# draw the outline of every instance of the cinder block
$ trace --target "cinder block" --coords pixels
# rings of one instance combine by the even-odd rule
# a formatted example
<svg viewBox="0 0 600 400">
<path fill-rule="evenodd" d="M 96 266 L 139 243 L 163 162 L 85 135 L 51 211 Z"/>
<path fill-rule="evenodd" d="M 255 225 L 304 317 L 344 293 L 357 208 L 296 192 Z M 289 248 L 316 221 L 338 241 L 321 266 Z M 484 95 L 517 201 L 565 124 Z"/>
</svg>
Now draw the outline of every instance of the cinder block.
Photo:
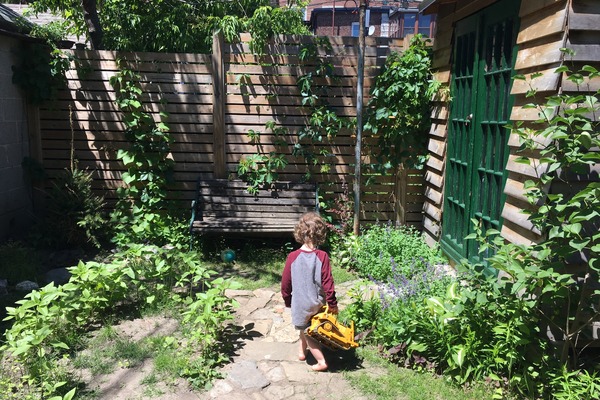
<svg viewBox="0 0 600 400">
<path fill-rule="evenodd" d="M 15 122 L 18 121 L 23 121 L 25 118 L 25 114 L 24 109 L 25 103 L 23 99 L 19 96 L 15 97 L 3 99 L 1 103 L 2 109 L 2 119 L 5 121 Z"/>
<path fill-rule="evenodd" d="M 21 131 L 20 124 L 15 121 L 4 121 L 0 118 L 0 145 L 8 145 L 19 144 L 23 139 L 23 132 Z"/>
<path fill-rule="evenodd" d="M 0 194 L 4 191 L 14 190 L 18 188 L 25 187 L 26 183 L 24 179 L 23 169 L 22 169 L 21 165 L 14 165 L 14 166 L 0 170 Z"/>
<path fill-rule="evenodd" d="M 0 144 L 0 171 L 9 167 L 10 166 L 9 161 L 8 153 L 9 147 L 10 146 L 6 144 L 2 144 L 1 146 Z"/>
</svg>

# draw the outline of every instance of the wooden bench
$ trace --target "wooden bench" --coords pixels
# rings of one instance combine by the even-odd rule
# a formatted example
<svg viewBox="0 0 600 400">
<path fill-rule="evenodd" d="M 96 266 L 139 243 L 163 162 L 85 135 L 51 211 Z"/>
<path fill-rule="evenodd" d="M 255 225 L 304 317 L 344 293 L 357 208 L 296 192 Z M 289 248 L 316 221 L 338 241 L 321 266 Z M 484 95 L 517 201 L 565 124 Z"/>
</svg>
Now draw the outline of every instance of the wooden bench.
<svg viewBox="0 0 600 400">
<path fill-rule="evenodd" d="M 232 181 L 224 179 L 215 179 L 211 180 L 198 180 L 197 187 L 197 197 L 192 203 L 192 217 L 190 223 L 190 233 L 274 233 L 291 233 L 300 216 L 304 213 L 310 211 L 318 211 L 318 193 L 316 184 L 285 182 L 277 182 L 270 190 L 260 190 L 256 196 L 247 192 L 247 183 L 240 181 Z"/>
</svg>

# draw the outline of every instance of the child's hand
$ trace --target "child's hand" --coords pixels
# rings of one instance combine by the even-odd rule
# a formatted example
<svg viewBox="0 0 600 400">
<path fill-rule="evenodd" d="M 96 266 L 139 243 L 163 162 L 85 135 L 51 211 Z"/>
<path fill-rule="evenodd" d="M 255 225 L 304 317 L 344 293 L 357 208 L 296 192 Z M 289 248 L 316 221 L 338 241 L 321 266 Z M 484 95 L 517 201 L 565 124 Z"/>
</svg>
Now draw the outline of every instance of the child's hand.
<svg viewBox="0 0 600 400">
<path fill-rule="evenodd" d="M 338 314 L 339 311 L 337 306 L 328 306 L 328 312 L 332 314 Z"/>
</svg>

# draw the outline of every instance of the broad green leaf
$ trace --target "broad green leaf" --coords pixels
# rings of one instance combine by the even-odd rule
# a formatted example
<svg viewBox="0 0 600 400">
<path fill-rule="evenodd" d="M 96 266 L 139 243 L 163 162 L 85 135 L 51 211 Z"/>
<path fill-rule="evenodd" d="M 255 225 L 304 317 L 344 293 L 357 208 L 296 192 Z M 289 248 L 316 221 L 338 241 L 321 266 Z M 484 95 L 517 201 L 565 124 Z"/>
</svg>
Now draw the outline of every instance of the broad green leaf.
<svg viewBox="0 0 600 400">
<path fill-rule="evenodd" d="M 452 355 L 452 358 L 456 365 L 460 366 L 461 368 L 465 360 L 466 354 L 466 349 L 461 345 L 462 346 L 457 346 L 453 349 L 454 351 Z"/>
<path fill-rule="evenodd" d="M 52 343 L 53 348 L 54 347 L 61 348 L 67 350 L 69 350 L 69 346 L 63 342 L 55 342 L 57 343 Z"/>
</svg>

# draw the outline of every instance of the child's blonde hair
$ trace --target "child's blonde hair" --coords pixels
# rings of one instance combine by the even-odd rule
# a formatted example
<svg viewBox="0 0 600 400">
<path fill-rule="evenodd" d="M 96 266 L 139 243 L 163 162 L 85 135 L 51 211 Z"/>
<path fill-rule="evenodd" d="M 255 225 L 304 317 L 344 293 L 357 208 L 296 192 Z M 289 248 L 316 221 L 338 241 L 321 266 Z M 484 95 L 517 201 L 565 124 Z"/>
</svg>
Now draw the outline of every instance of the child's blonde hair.
<svg viewBox="0 0 600 400">
<path fill-rule="evenodd" d="M 318 246 L 324 243 L 327 235 L 327 226 L 318 213 L 314 212 L 308 212 L 302 215 L 294 230 L 294 238 L 298 243 L 303 244 L 310 242 L 313 246 Z"/>
</svg>

